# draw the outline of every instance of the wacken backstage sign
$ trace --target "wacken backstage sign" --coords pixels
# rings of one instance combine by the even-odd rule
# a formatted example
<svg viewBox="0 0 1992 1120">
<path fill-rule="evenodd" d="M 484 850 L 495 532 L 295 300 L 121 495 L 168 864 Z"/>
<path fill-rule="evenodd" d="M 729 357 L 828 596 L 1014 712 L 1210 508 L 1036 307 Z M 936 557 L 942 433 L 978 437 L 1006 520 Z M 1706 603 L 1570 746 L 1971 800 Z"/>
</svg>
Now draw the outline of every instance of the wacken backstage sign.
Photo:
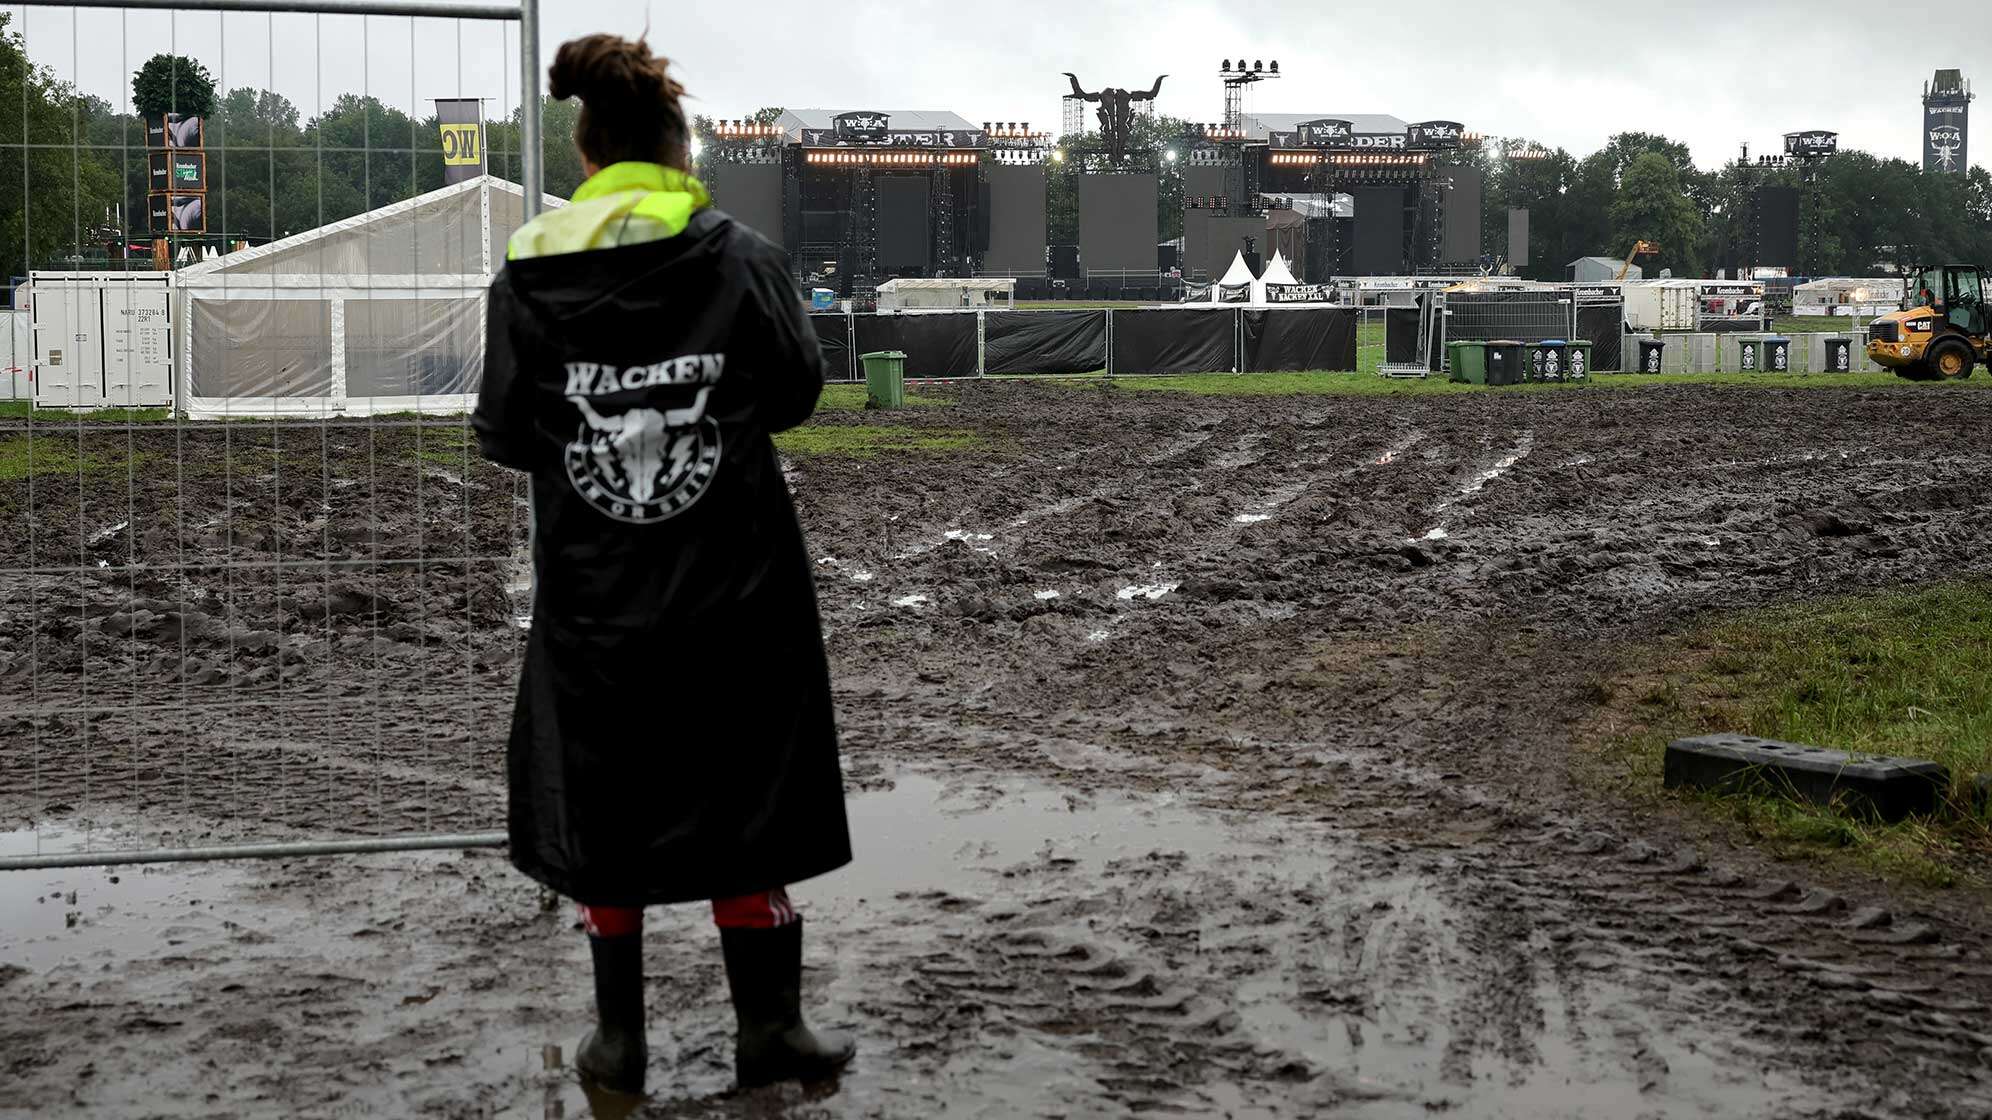
<svg viewBox="0 0 1992 1120">
<path fill-rule="evenodd" d="M 1320 284 L 1269 284 L 1265 289 L 1267 303 L 1325 303 L 1333 301 L 1334 291 L 1333 286 Z"/>
<path fill-rule="evenodd" d="M 1823 129 L 1785 134 L 1785 151 L 1787 155 L 1803 158 L 1814 158 L 1834 155 L 1837 151 L 1837 133 Z"/>
<path fill-rule="evenodd" d="M 987 134 L 980 129 L 957 130 L 891 130 L 888 114 L 874 112 L 848 112 L 835 117 L 831 129 L 802 129 L 801 142 L 806 147 L 873 147 L 983 148 L 987 146 Z"/>
<path fill-rule="evenodd" d="M 1427 121 L 1409 125 L 1408 139 L 1410 148 L 1425 150 L 1458 148 L 1463 144 L 1464 128 L 1460 123 L 1449 121 Z"/>
</svg>

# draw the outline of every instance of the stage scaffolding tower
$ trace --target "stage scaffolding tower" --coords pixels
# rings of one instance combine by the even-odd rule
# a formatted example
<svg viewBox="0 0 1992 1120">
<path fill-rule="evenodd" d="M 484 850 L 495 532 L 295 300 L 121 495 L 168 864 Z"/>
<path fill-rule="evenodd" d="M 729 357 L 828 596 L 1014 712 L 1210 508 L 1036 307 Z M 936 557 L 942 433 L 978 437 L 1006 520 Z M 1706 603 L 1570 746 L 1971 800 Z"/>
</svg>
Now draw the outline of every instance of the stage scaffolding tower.
<svg viewBox="0 0 1992 1120">
<path fill-rule="evenodd" d="M 1275 59 L 1268 65 L 1262 60 L 1249 61 L 1241 57 L 1237 60 L 1223 59 L 1220 68 L 1220 77 L 1224 86 L 1225 106 L 1224 124 L 1227 129 L 1241 132 L 1244 128 L 1246 90 L 1260 81 L 1280 78 L 1279 62 Z"/>
</svg>

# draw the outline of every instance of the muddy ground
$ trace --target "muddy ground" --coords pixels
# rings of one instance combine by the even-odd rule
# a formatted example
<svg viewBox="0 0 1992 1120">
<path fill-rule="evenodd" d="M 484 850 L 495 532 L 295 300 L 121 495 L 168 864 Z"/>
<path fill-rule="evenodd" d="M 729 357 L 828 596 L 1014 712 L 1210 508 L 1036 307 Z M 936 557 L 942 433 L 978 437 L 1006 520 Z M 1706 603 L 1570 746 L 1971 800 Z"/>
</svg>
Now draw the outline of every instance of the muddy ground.
<svg viewBox="0 0 1992 1120">
<path fill-rule="evenodd" d="M 808 988 L 819 1019 L 857 1029 L 862 1056 L 838 1086 L 729 1094 L 729 1016 L 714 936 L 695 906 L 653 913 L 649 936 L 652 1115 L 1992 1116 L 1992 960 L 1980 895 L 1913 893 L 1708 842 L 1573 778 L 1572 729 L 1594 710 L 1592 682 L 1646 639 L 1705 611 L 1985 570 L 1992 529 L 1992 393 L 1690 390 L 1416 398 L 1226 399 L 985 384 L 891 422 L 982 433 L 969 452 L 795 460 L 790 471 L 817 568 L 845 741 L 859 863 L 792 892 L 810 916 Z M 465 463 L 461 429 L 375 424 L 35 430 L 64 469 L 1 485 L 0 562 L 0 831 L 3 851 L 499 827 L 522 515 L 510 476 Z M 146 869 L 0 873 L 0 1115 L 583 1116 L 591 1109 L 565 1063 L 587 1022 L 585 948 L 572 923 L 489 851 Z"/>
</svg>

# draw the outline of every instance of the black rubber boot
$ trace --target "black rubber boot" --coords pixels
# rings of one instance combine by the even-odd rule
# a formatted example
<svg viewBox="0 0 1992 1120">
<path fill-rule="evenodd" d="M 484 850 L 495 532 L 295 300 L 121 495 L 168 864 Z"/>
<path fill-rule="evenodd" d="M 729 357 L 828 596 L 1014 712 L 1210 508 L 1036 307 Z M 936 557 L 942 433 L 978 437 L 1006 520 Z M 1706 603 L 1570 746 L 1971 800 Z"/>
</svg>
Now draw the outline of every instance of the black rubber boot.
<svg viewBox="0 0 1992 1120">
<path fill-rule="evenodd" d="M 635 934 L 613 937 L 590 937 L 599 1025 L 582 1042 L 575 1056 L 576 1070 L 602 1087 L 626 1093 L 641 1093 L 647 1065 L 641 936 Z"/>
<path fill-rule="evenodd" d="M 813 1032 L 802 1020 L 800 1001 L 802 922 L 800 918 L 786 925 L 768 929 L 722 928 L 720 937 L 738 1025 L 736 1072 L 740 1088 L 747 1089 L 791 1079 L 813 1081 L 835 1076 L 855 1054 L 855 1041 L 845 1032 Z"/>
</svg>

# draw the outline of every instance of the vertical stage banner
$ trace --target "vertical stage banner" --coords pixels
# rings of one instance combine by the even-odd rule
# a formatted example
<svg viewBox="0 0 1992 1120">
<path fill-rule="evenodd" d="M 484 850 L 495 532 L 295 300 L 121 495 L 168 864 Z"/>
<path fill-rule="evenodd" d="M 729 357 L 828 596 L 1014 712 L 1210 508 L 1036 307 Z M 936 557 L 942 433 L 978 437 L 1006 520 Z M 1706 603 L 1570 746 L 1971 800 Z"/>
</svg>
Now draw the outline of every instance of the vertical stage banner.
<svg viewBox="0 0 1992 1120">
<path fill-rule="evenodd" d="M 472 98 L 436 99 L 437 116 L 442 146 L 445 185 L 459 183 L 485 174 L 487 163 L 481 99 Z"/>
</svg>

